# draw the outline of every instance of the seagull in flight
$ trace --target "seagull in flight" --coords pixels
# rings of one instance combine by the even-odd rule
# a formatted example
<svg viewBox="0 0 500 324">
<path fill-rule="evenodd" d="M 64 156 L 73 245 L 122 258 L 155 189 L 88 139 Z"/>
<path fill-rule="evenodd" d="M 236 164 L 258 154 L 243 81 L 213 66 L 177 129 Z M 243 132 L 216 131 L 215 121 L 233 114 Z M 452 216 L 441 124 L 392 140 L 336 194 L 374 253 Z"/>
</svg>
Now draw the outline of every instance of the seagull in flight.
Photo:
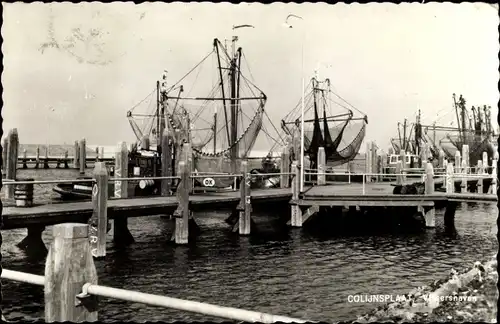
<svg viewBox="0 0 500 324">
<path fill-rule="evenodd" d="M 255 26 L 248 24 L 244 24 L 242 25 L 233 25 L 232 29 L 234 30 L 235 29 L 246 27 L 255 28 Z"/>
</svg>

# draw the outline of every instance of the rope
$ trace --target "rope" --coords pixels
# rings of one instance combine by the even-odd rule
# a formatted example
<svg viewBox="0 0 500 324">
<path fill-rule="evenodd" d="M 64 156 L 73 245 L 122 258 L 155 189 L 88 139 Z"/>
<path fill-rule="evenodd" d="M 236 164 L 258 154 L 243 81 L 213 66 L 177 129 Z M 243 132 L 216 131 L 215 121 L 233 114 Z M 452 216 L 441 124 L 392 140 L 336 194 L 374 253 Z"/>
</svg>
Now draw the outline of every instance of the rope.
<svg viewBox="0 0 500 324">
<path fill-rule="evenodd" d="M 171 91 L 181 82 L 190 74 L 200 65 L 211 55 L 214 53 L 214 50 L 212 50 L 197 64 L 179 80 L 174 84 L 166 91 L 167 93 Z"/>
</svg>

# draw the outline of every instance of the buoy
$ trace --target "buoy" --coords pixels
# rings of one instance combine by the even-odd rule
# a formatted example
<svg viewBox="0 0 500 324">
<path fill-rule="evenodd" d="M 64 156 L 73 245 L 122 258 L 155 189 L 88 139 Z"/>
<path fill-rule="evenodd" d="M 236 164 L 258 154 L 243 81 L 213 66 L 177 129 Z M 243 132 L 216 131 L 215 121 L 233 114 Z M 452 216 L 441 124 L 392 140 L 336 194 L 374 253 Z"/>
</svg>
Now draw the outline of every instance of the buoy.
<svg viewBox="0 0 500 324">
<path fill-rule="evenodd" d="M 153 186 L 154 184 L 154 180 L 142 180 L 139 182 L 139 186 L 141 189 L 145 189 L 146 187 Z"/>
<path fill-rule="evenodd" d="M 17 207 L 31 207 L 33 204 L 33 200 L 34 184 L 16 184 L 15 187 L 14 193 L 14 197 L 16 204 Z M 16 179 L 19 181 L 34 181 L 34 179 L 30 178 L 28 179 Z"/>
</svg>

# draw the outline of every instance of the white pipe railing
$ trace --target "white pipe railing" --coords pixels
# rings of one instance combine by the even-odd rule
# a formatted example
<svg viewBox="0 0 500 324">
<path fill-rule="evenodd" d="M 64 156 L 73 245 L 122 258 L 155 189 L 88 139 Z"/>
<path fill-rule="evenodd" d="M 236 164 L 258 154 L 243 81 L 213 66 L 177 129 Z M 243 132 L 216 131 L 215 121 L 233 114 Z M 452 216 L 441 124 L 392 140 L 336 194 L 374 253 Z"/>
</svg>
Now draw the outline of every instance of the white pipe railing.
<svg viewBox="0 0 500 324">
<path fill-rule="evenodd" d="M 292 323 L 303 323 L 307 322 L 306 320 L 283 316 L 228 307 L 176 298 L 121 289 L 87 283 L 82 286 L 82 296 L 92 295 L 111 298 L 153 306 L 168 308 L 222 318 L 226 319 L 250 322 L 273 323 L 277 322 Z M 1 279 L 7 279 L 41 286 L 45 286 L 45 277 L 43 276 L 5 269 L 2 270 Z"/>
</svg>

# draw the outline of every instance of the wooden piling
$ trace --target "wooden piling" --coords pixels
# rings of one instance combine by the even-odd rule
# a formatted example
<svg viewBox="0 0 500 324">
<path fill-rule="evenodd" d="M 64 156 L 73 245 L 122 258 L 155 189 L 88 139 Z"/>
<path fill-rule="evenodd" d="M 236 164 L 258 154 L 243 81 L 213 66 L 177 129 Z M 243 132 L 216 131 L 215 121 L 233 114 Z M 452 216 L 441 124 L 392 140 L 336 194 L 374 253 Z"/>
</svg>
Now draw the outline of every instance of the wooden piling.
<svg viewBox="0 0 500 324">
<path fill-rule="evenodd" d="M 447 160 L 446 159 L 446 155 L 445 155 L 443 150 L 441 148 L 439 151 L 439 166 L 440 168 L 444 168 L 445 171 L 446 169 L 446 164 Z"/>
<path fill-rule="evenodd" d="M 120 217 L 122 216 L 114 218 L 113 223 L 113 239 L 114 245 L 119 246 L 125 246 L 134 243 L 135 241 L 133 237 L 128 228 L 128 218 L 126 217 Z"/>
<path fill-rule="evenodd" d="M 64 155 L 64 167 L 65 169 L 69 168 L 68 163 L 68 150 L 65 150 Z"/>
<path fill-rule="evenodd" d="M 251 194 L 250 190 L 251 180 L 249 174 L 248 165 L 248 161 L 241 161 L 241 168 L 242 178 L 240 184 L 240 201 L 239 224 L 239 235 L 249 235 L 251 230 L 251 214 L 252 210 L 251 201 Z"/>
<path fill-rule="evenodd" d="M 48 146 L 45 146 L 45 157 L 43 165 L 44 170 L 45 169 L 49 169 L 49 151 Z"/>
<path fill-rule="evenodd" d="M 403 164 L 402 161 L 398 161 L 396 164 L 396 185 L 402 185 L 404 181 L 403 179 L 402 168 Z"/>
<path fill-rule="evenodd" d="M 78 169 L 79 169 L 79 164 L 80 152 L 79 145 L 78 141 L 75 141 L 74 146 L 73 166 L 73 168 Z"/>
<path fill-rule="evenodd" d="M 434 182 L 434 172 L 433 165 L 430 163 L 426 163 L 425 170 L 425 194 L 430 195 L 430 194 L 434 194 L 435 187 Z"/>
<path fill-rule="evenodd" d="M 455 153 L 455 158 L 454 165 L 455 167 L 454 172 L 457 174 L 461 173 L 461 169 L 462 163 L 460 151 L 457 150 Z"/>
<path fill-rule="evenodd" d="M 193 171 L 194 166 L 193 159 L 193 155 L 190 143 L 184 143 L 182 147 L 182 160 L 186 162 L 186 169 L 188 173 L 188 177 L 192 176 L 191 175 L 194 170 Z M 193 191 L 194 185 L 194 181 L 190 178 L 187 184 L 188 188 L 188 193 L 192 193 Z"/>
<path fill-rule="evenodd" d="M 42 234 L 45 229 L 45 226 L 36 225 L 34 226 L 27 226 L 27 235 L 22 241 L 17 244 L 17 247 L 24 251 L 29 255 L 36 256 L 41 256 L 39 255 L 45 256 L 48 251 L 42 239 Z"/>
<path fill-rule="evenodd" d="M 161 173 L 162 176 L 172 176 L 172 144 L 170 140 L 169 135 L 168 129 L 164 129 L 161 140 L 161 164 L 162 168 Z M 166 196 L 170 195 L 171 186 L 172 180 L 170 179 L 164 179 L 161 183 L 161 195 Z"/>
<path fill-rule="evenodd" d="M 317 184 L 318 185 L 325 185 L 326 183 L 326 177 L 325 173 L 326 169 L 326 156 L 324 147 L 319 147 L 318 150 L 317 163 L 318 167 Z"/>
<path fill-rule="evenodd" d="M 283 173 L 289 173 L 290 171 L 290 145 L 288 144 L 284 146 L 283 145 L 283 150 L 281 155 L 280 168 L 280 172 Z M 290 175 L 282 174 L 280 177 L 280 187 L 283 188 L 288 188 L 290 185 Z"/>
<path fill-rule="evenodd" d="M 107 212 L 108 190 L 108 180 L 109 178 L 108 171 L 104 162 L 96 162 L 94 168 L 93 174 L 95 181 L 92 192 L 92 200 L 93 212 L 92 216 L 89 220 L 89 232 L 92 255 L 97 258 L 105 257 L 106 253 L 106 236 L 110 226 L 108 221 Z"/>
<path fill-rule="evenodd" d="M 2 156 L 2 169 L 5 174 L 6 172 L 6 166 L 8 163 L 7 155 L 8 149 L 8 136 L 7 136 L 3 138 Z"/>
<path fill-rule="evenodd" d="M 489 173 L 489 169 L 488 156 L 487 152 L 483 152 L 482 156 L 482 160 L 484 172 L 485 174 Z"/>
<path fill-rule="evenodd" d="M 378 173 L 377 170 L 377 148 L 375 142 L 371 142 L 370 154 L 371 158 L 371 173 Z M 378 177 L 376 176 L 370 176 L 370 179 L 374 180 Z"/>
<path fill-rule="evenodd" d="M 476 173 L 479 177 L 477 183 L 477 193 L 483 193 L 483 179 L 482 177 L 484 172 L 483 169 L 482 161 L 480 160 L 479 159 L 477 166 Z"/>
<path fill-rule="evenodd" d="M 465 158 L 463 159 L 462 160 L 462 170 L 461 189 L 461 193 L 466 193 L 467 191 L 467 163 Z"/>
<path fill-rule="evenodd" d="M 96 154 L 95 161 L 98 162 L 99 162 L 99 148 L 97 145 L 95 148 L 95 156 Z"/>
<path fill-rule="evenodd" d="M 25 149 L 23 149 L 23 162 L 22 167 L 23 169 L 27 169 L 28 168 L 27 163 L 27 150 Z"/>
<path fill-rule="evenodd" d="M 462 168 L 466 168 L 465 169 L 463 172 L 463 173 L 468 174 L 470 174 L 470 169 L 469 171 L 470 164 L 469 147 L 467 144 L 463 144 L 465 145 L 462 145 L 462 161 L 466 163 L 462 163 Z"/>
<path fill-rule="evenodd" d="M 431 207 L 426 211 L 425 212 L 425 216 L 424 216 L 427 229 L 428 228 L 434 228 L 435 226 L 435 207 Z"/>
<path fill-rule="evenodd" d="M 489 194 L 497 194 L 497 163 L 498 163 L 496 159 L 495 158 L 492 162 L 492 171 L 491 175 L 492 179 L 491 184 L 489 188 Z"/>
<path fill-rule="evenodd" d="M 179 183 L 177 187 L 176 194 L 178 202 L 178 206 L 176 210 L 173 215 L 175 219 L 175 233 L 174 238 L 176 244 L 188 244 L 189 226 L 188 224 L 189 220 L 189 183 L 191 182 L 189 169 L 188 171 L 187 166 L 187 161 L 179 161 L 178 168 L 178 174 L 181 178 Z"/>
<path fill-rule="evenodd" d="M 8 146 L 7 144 L 8 150 L 7 154 L 6 175 L 6 179 L 14 180 L 16 179 L 18 158 L 18 152 L 19 140 L 18 135 L 17 128 L 13 128 L 8 134 Z M 13 199 L 15 190 L 14 186 L 7 186 L 5 192 L 5 198 L 9 199 Z"/>
<path fill-rule="evenodd" d="M 447 164 L 446 175 L 446 193 L 454 193 L 454 187 L 455 189 L 454 182 L 454 168 L 453 163 L 449 163 Z"/>
<path fill-rule="evenodd" d="M 126 142 L 120 142 L 116 148 L 115 159 L 114 178 L 128 178 L 128 148 Z M 114 182 L 114 194 L 115 198 L 128 198 L 128 181 L 119 180 Z"/>
<path fill-rule="evenodd" d="M 85 139 L 81 139 L 79 143 L 79 160 L 80 174 L 85 174 L 86 162 L 86 141 Z"/>
<path fill-rule="evenodd" d="M 402 179 L 403 183 L 406 180 L 405 171 L 408 167 L 408 166 L 406 162 L 406 154 L 405 150 L 400 150 L 401 167 Z"/>
<path fill-rule="evenodd" d="M 64 223 L 53 226 L 53 241 L 51 244 L 45 267 L 45 281 L 44 285 L 45 305 L 45 322 L 90 322 L 97 321 L 98 317 L 97 310 L 94 298 L 87 296 L 81 296 L 86 298 L 78 299 L 77 295 L 81 294 L 84 283 L 97 284 L 98 280 L 96 268 L 92 257 L 88 239 L 89 235 L 88 228 L 85 224 L 68 223 Z"/>
<path fill-rule="evenodd" d="M 39 168 L 40 158 L 40 150 L 39 146 L 37 146 L 36 151 L 36 158 L 35 158 L 36 160 L 35 169 L 38 169 Z"/>
<path fill-rule="evenodd" d="M 298 161 L 294 160 L 292 163 L 291 170 L 294 175 L 292 182 L 292 201 L 290 202 L 291 206 L 291 227 L 302 227 L 302 211 L 298 203 L 299 199 L 300 185 L 300 171 L 298 165 Z"/>
</svg>

